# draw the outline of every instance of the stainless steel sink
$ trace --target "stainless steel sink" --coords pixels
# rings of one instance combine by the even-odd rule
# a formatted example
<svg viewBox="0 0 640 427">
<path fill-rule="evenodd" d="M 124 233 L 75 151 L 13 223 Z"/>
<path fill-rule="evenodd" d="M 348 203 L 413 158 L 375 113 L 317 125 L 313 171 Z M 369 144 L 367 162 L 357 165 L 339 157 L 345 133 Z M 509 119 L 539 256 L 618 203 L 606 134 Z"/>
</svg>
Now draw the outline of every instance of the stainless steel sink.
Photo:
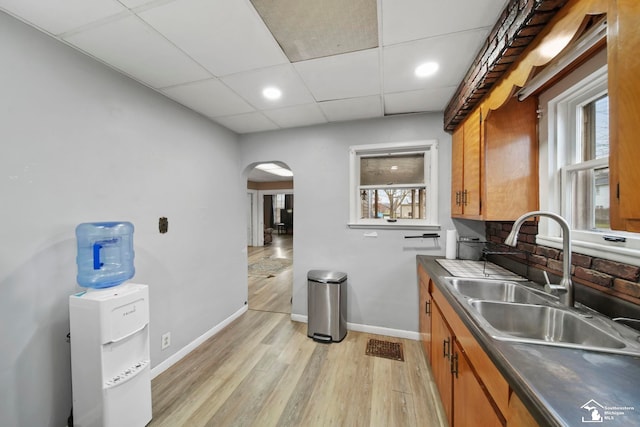
<svg viewBox="0 0 640 427">
<path fill-rule="evenodd" d="M 549 302 L 546 298 L 536 293 L 535 291 L 515 282 L 503 281 L 488 279 L 476 279 L 451 277 L 445 280 L 459 293 L 467 297 L 474 299 L 509 302 L 532 304 L 543 304 Z"/>
<path fill-rule="evenodd" d="M 524 284 L 502 280 L 474 278 L 444 277 L 452 294 L 466 307 L 467 311 L 488 334 L 497 340 L 562 347 L 629 355 L 640 356 L 640 333 L 617 323 L 585 307 L 570 308 L 560 304 L 558 299 Z"/>
<path fill-rule="evenodd" d="M 622 340 L 617 338 L 592 324 L 589 317 L 584 317 L 562 308 L 536 305 L 516 304 L 509 304 L 491 301 L 474 300 L 469 303 L 497 333 L 496 339 L 512 338 L 518 341 L 541 341 L 552 344 L 574 345 L 578 347 L 617 349 L 622 349 L 627 346 Z"/>
</svg>

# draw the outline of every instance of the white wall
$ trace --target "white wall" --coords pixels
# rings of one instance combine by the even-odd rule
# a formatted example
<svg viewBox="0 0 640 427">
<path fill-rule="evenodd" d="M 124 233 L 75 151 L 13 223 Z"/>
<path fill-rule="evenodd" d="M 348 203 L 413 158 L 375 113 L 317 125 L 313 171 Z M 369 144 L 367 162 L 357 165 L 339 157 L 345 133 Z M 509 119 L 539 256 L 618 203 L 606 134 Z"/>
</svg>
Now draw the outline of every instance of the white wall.
<svg viewBox="0 0 640 427">
<path fill-rule="evenodd" d="M 0 426 L 64 426 L 71 407 L 70 350 L 65 338 L 68 331 L 68 295 L 81 290 L 76 284 L 76 253 L 74 227 L 81 222 L 108 220 L 130 220 L 136 227 L 134 238 L 136 275 L 133 281 L 150 285 L 152 366 L 156 365 L 244 306 L 247 294 L 245 216 L 236 214 L 245 210 L 246 182 L 242 180 L 237 136 L 0 12 L 0 172 L 0 345 Z M 160 334 L 172 332 L 172 347 L 160 352 Z M 158 231 L 158 217 L 169 217 L 169 233 L 161 235 Z"/>
<path fill-rule="evenodd" d="M 326 269 L 348 273 L 348 322 L 364 325 L 414 332 L 418 330 L 418 294 L 415 258 L 417 254 L 444 255 L 445 230 L 453 228 L 449 213 L 450 200 L 451 138 L 443 129 L 443 114 L 417 114 L 379 119 L 340 123 L 244 135 L 240 137 L 243 167 L 248 167 L 257 162 L 279 160 L 287 164 L 294 173 L 294 234 L 293 315 L 307 315 L 307 271 L 314 269 Z M 348 228 L 349 210 L 349 162 L 348 147 L 354 145 L 436 138 L 439 142 L 439 219 L 442 226 L 440 246 L 434 248 L 433 239 L 405 239 L 404 236 L 422 233 L 409 230 L 377 230 L 378 238 L 363 237 L 366 230 Z"/>
</svg>

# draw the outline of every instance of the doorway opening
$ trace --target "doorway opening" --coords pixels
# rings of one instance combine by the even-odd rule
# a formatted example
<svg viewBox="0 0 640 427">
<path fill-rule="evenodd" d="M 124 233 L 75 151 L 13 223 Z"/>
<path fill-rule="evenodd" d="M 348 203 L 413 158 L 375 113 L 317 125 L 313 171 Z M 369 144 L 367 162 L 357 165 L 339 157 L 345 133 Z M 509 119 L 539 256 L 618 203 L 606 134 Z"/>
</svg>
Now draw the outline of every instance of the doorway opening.
<svg viewBox="0 0 640 427">
<path fill-rule="evenodd" d="M 249 213 L 247 220 L 248 270 L 248 309 L 291 314 L 293 279 L 293 258 L 294 208 L 293 175 L 286 165 L 276 162 L 270 162 L 266 164 L 258 164 L 248 173 L 247 198 Z M 280 166 L 274 174 L 273 165 Z"/>
</svg>

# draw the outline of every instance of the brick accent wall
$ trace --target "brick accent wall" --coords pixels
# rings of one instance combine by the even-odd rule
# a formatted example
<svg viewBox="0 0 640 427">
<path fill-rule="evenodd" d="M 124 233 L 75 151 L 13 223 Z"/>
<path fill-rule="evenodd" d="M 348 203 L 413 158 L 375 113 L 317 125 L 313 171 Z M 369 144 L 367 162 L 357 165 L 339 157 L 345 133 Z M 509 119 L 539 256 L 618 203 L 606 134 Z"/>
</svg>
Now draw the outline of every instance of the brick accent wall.
<svg viewBox="0 0 640 427">
<path fill-rule="evenodd" d="M 630 265 L 577 253 L 573 252 L 572 257 L 572 280 L 626 300 L 640 306 L 640 267 Z M 535 244 L 535 238 L 538 231 L 538 225 L 536 221 L 530 221 L 524 223 L 519 232 L 517 249 L 526 253 L 515 255 L 509 257 L 520 262 L 552 273 L 561 276 L 563 254 L 562 250 Z M 508 235 L 512 228 L 513 222 L 486 222 L 486 240 L 506 251 L 510 248 L 502 243 Z"/>
<path fill-rule="evenodd" d="M 508 69 L 512 64 L 518 60 L 520 55 L 562 7 L 566 4 L 568 0 L 510 0 L 500 16 L 484 44 L 445 110 L 444 115 L 444 127 L 446 131 L 452 132 L 464 119 Z"/>
</svg>

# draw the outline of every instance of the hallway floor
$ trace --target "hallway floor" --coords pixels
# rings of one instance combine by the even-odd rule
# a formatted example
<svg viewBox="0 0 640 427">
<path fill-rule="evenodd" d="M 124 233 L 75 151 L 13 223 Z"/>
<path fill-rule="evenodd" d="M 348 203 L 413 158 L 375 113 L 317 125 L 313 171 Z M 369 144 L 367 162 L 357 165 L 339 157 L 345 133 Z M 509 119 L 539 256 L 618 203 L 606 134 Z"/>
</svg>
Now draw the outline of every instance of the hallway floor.
<svg viewBox="0 0 640 427">
<path fill-rule="evenodd" d="M 268 273 L 264 274 L 255 273 L 248 276 L 248 305 L 250 310 L 266 311 L 290 314 L 291 308 L 293 265 L 293 236 L 286 234 L 278 234 L 274 232 L 272 244 L 261 247 L 248 247 L 248 265 L 274 259 L 290 261 L 288 266 L 273 274 Z"/>
</svg>

